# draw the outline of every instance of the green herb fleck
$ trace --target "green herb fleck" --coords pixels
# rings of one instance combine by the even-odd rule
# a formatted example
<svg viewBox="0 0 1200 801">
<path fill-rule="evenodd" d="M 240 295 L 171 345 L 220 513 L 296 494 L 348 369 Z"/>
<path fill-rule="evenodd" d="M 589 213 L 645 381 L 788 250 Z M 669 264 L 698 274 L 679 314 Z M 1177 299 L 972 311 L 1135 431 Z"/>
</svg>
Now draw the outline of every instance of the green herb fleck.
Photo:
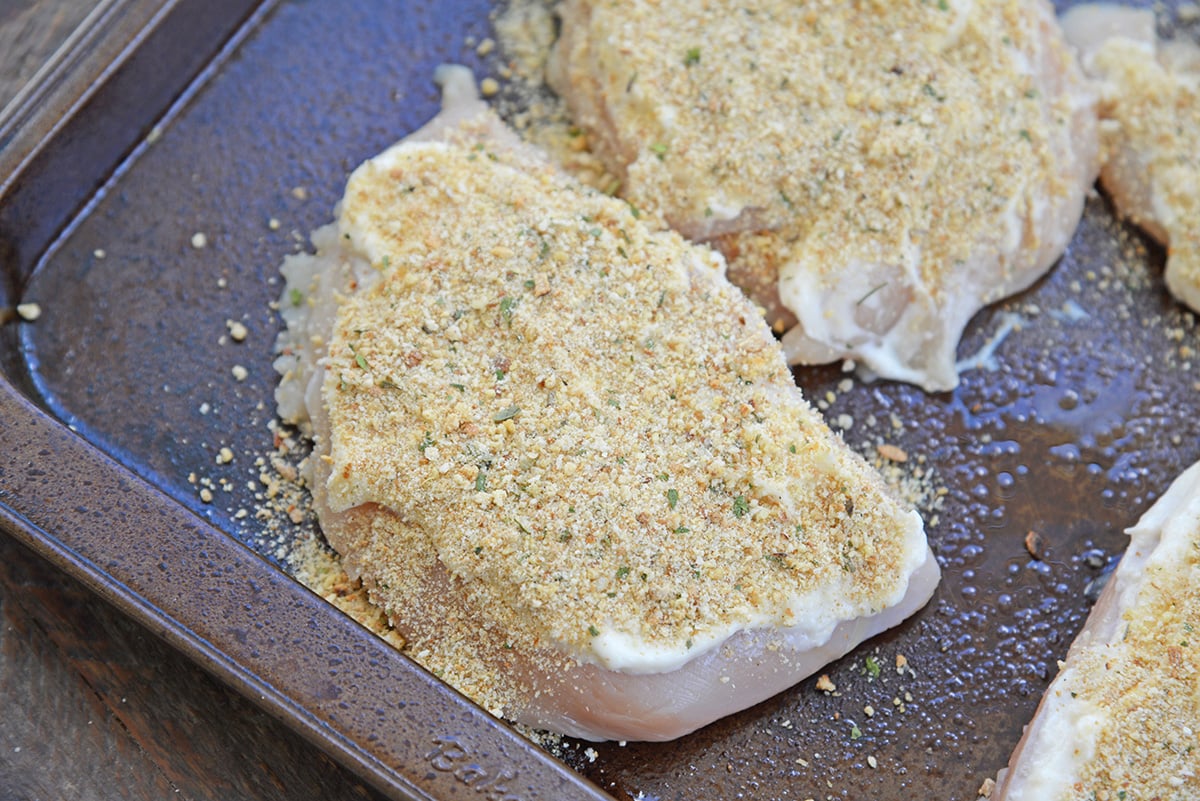
<svg viewBox="0 0 1200 801">
<path fill-rule="evenodd" d="M 1032 141 L 1030 132 L 1026 129 L 1022 129 L 1018 132 L 1020 136 L 1027 141 Z"/>
<path fill-rule="evenodd" d="M 362 370 L 368 370 L 370 369 L 369 365 L 363 356 L 359 354 L 353 345 L 350 345 L 349 348 L 354 357 L 355 364 Z"/>
<path fill-rule="evenodd" d="M 475 490 L 478 492 L 485 492 L 487 487 L 487 474 L 481 469 L 477 474 L 475 481 Z"/>
<path fill-rule="evenodd" d="M 511 296 L 505 296 L 500 303 L 500 310 L 501 316 L 510 328 L 512 324 L 513 310 L 516 304 L 516 300 Z"/>
<path fill-rule="evenodd" d="M 663 160 L 669 149 L 668 145 L 661 143 L 655 143 L 650 145 L 649 149 L 655 154 L 660 161 Z"/>
<path fill-rule="evenodd" d="M 418 450 L 423 454 L 427 448 L 434 446 L 436 444 L 432 437 L 431 432 L 426 431 L 422 440 L 418 446 Z"/>
<path fill-rule="evenodd" d="M 623 566 L 617 569 L 616 574 L 617 579 L 623 579 L 627 577 L 630 572 L 630 568 L 627 566 Z"/>
<path fill-rule="evenodd" d="M 301 305 L 304 297 L 302 292 L 299 289 L 293 288 L 289 290 L 289 298 L 292 305 L 297 306 Z"/>
<path fill-rule="evenodd" d="M 732 511 L 735 517 L 742 518 L 749 510 L 749 505 L 748 501 L 744 495 L 739 495 L 733 500 Z"/>
<path fill-rule="evenodd" d="M 674 510 L 675 509 L 679 499 L 679 495 L 676 489 L 672 488 L 667 490 L 666 495 L 670 509 Z"/>
<path fill-rule="evenodd" d="M 521 411 L 520 406 L 512 405 L 493 415 L 493 421 L 498 423 L 509 420 L 517 416 Z"/>
<path fill-rule="evenodd" d="M 684 64 L 687 68 L 700 63 L 701 51 L 699 47 L 692 47 L 687 50 L 684 60 Z"/>
<path fill-rule="evenodd" d="M 674 530 L 674 533 L 679 534 L 689 533 L 690 529 L 682 525 Z"/>
<path fill-rule="evenodd" d="M 862 731 L 856 724 L 852 724 L 850 735 L 851 740 L 855 740 L 860 739 L 863 735 Z"/>
<path fill-rule="evenodd" d="M 872 656 L 867 656 L 865 659 L 865 663 L 864 672 L 868 675 L 871 680 L 879 677 L 881 673 L 881 668 L 877 660 Z"/>
<path fill-rule="evenodd" d="M 588 633 L 593 637 L 599 636 L 600 632 L 594 625 L 589 625 L 588 629 Z"/>
<path fill-rule="evenodd" d="M 868 299 L 888 285 L 888 282 L 883 282 L 870 290 L 856 302 L 856 306 L 860 306 Z"/>
</svg>

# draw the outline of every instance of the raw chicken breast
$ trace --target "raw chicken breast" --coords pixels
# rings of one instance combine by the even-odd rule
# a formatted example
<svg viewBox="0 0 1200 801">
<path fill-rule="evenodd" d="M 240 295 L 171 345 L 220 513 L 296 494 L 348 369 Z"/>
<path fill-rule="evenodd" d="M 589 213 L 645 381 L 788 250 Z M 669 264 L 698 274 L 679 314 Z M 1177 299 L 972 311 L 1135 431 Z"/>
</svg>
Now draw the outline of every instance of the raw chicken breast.
<svg viewBox="0 0 1200 801">
<path fill-rule="evenodd" d="M 592 739 L 671 739 L 773 695 L 924 606 L 940 577 L 917 514 L 900 506 L 874 472 L 832 433 L 796 389 L 777 342 L 755 309 L 725 278 L 721 255 L 644 224 L 627 203 L 585 189 L 529 153 L 497 145 L 495 117 L 484 113 L 457 127 L 436 126 L 449 142 L 402 141 L 352 174 L 335 223 L 313 235 L 318 253 L 288 259 L 279 412 L 293 421 L 310 420 L 315 443 L 312 495 L 326 537 L 408 641 L 409 654 L 493 712 L 534 726 Z"/>
<path fill-rule="evenodd" d="M 1157 39 L 1153 11 L 1104 4 L 1087 4 L 1070 9 L 1062 19 L 1067 38 L 1080 50 L 1084 70 L 1101 82 L 1101 139 L 1106 158 L 1101 174 L 1101 182 L 1119 211 L 1167 248 L 1166 283 L 1172 294 L 1193 309 L 1200 312 L 1200 46 L 1183 40 L 1164 42 Z"/>
<path fill-rule="evenodd" d="M 853 356 L 879 375 L 942 391 L 956 386 L 955 351 L 963 327 L 980 307 L 1025 288 L 1052 265 L 1070 240 L 1098 167 L 1094 102 L 1046 0 L 852 2 L 767 0 L 730 4 L 708 0 L 563 0 L 562 33 L 548 68 L 549 80 L 621 183 L 621 194 L 638 207 L 657 209 L 685 237 L 714 244 L 729 260 L 730 277 L 766 309 L 769 321 L 788 330 L 783 341 L 790 361 L 814 364 Z"/>
<path fill-rule="evenodd" d="M 992 799 L 996 801 L 1084 801 L 1100 797 L 1189 801 L 1200 798 L 1200 552 L 1200 467 L 1200 463 L 1186 470 L 1131 530 L 1130 545 L 1047 691 Z"/>
</svg>

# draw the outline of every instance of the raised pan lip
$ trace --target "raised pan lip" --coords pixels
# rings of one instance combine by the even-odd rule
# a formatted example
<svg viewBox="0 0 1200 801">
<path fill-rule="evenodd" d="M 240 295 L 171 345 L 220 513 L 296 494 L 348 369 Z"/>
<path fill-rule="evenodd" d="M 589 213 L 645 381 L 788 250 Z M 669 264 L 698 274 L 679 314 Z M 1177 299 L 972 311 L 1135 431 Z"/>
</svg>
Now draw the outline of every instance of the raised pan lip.
<svg viewBox="0 0 1200 801">
<path fill-rule="evenodd" d="M 483 790 L 484 777 L 511 784 L 511 797 L 601 801 L 609 796 L 419 668 L 388 645 L 229 536 L 217 530 L 32 405 L 5 380 L 0 380 L 0 440 L 6 444 L 0 467 L 0 529 L 65 572 L 322 749 L 390 797 L 398 799 L 444 799 Z M 330 657 L 353 654 L 357 681 L 339 685 L 320 676 Z M 192 609 L 192 620 L 179 620 L 180 606 L 197 599 L 215 602 L 216 609 L 206 616 Z M 260 625 L 267 616 L 295 618 L 276 632 Z M 323 686 L 316 692 L 304 683 L 319 680 Z M 460 770 L 468 762 L 476 773 Z"/>
<path fill-rule="evenodd" d="M 612 799 L 606 793 L 499 722 L 227 534 L 207 523 L 44 412 L 0 373 L 0 530 L 71 576 L 356 773 L 387 796 L 398 799 L 447 799 L 488 793 L 526 799 Z M 69 129 L 75 114 L 131 54 L 153 37 L 167 17 L 193 0 L 103 0 L 35 78 L 0 114 L 0 202 L 7 200 L 23 170 L 46 144 Z M 354 658 L 341 685 L 327 677 L 330 656 Z"/>
<path fill-rule="evenodd" d="M 24 166 L 37 152 L 42 144 L 68 123 L 74 113 L 102 82 L 106 74 L 117 67 L 154 25 L 156 18 L 169 12 L 178 0 L 99 0 L 85 18 L 32 77 L 0 111 L 0 197 L 4 196 Z"/>
</svg>

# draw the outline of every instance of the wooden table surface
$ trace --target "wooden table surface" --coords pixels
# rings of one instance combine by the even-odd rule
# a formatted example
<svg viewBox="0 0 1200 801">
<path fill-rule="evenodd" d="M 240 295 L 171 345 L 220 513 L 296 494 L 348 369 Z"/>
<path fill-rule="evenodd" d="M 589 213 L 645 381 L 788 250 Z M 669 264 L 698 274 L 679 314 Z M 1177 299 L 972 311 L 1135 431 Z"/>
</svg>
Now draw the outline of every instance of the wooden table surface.
<svg viewBox="0 0 1200 801">
<path fill-rule="evenodd" d="M 54 801 L 122 799 L 206 799 L 236 801 L 381 798 L 325 755 L 198 668 L 162 642 L 91 595 L 89 591 L 0 533 L 0 801 Z M 95 5 L 94 0 L 0 0 L 0 107 L 5 106 Z"/>
</svg>

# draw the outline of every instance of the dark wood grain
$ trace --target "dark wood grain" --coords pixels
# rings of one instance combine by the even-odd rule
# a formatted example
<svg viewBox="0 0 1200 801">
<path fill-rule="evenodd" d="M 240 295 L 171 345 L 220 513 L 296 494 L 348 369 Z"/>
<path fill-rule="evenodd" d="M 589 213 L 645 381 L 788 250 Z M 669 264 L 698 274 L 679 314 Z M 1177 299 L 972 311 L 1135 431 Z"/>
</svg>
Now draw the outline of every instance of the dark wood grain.
<svg viewBox="0 0 1200 801">
<path fill-rule="evenodd" d="M 86 16 L 96 4 L 94 0 L 3 0 L 0 4 L 0 108 L 4 107 L 30 79 Z"/>
<path fill-rule="evenodd" d="M 0 534 L 0 730 L 0 800 L 35 801 L 42 799 L 151 799 L 285 801 L 300 799 L 375 799 L 380 798 L 324 754 L 212 678 L 152 635 L 95 598 L 89 591 Z"/>
</svg>

